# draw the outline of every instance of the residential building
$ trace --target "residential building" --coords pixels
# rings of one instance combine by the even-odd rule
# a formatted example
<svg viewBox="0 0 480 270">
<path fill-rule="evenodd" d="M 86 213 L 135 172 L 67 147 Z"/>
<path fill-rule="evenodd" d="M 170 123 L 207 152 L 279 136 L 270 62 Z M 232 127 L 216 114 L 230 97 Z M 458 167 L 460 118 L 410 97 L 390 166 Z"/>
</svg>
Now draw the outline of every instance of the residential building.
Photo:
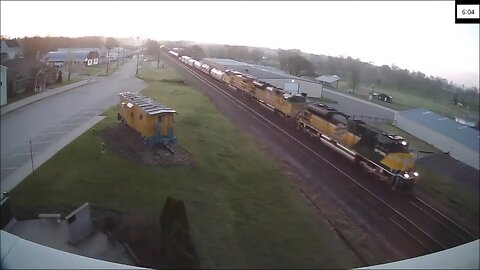
<svg viewBox="0 0 480 270">
<path fill-rule="evenodd" d="M 87 50 L 83 51 L 73 50 L 66 51 L 65 49 L 61 51 L 52 51 L 47 53 L 43 58 L 44 62 L 51 64 L 57 67 L 61 67 L 65 66 L 70 62 L 75 65 L 82 65 L 89 66 L 99 64 L 99 55 L 98 51 L 93 50 L 89 51 Z"/>
<path fill-rule="evenodd" d="M 13 97 L 28 91 L 32 91 L 36 93 L 43 91 L 47 85 L 55 83 L 58 79 L 60 70 L 52 67 L 48 67 L 45 63 L 32 59 L 25 59 L 15 59 L 4 62 L 3 64 L 7 69 L 6 75 L 7 97 Z"/>
<path fill-rule="evenodd" d="M 4 61 L 20 58 L 24 57 L 23 56 L 24 51 L 16 39 L 9 40 L 3 39 L 5 40 L 1 40 L 0 50 L 1 52 L 1 63 L 6 62 Z"/>
</svg>

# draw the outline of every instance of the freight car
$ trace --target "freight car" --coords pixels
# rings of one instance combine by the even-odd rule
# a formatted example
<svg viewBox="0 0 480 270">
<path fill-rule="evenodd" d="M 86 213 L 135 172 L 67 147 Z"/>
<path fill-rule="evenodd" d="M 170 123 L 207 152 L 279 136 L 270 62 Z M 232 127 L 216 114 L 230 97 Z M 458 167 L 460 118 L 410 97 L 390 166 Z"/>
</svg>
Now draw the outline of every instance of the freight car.
<svg viewBox="0 0 480 270">
<path fill-rule="evenodd" d="M 215 68 L 212 68 L 210 71 L 210 75 L 215 79 L 219 81 L 222 81 L 222 78 L 224 74 L 224 72 L 222 72 L 222 71 Z"/>
<path fill-rule="evenodd" d="M 161 104 L 149 98 L 136 93 L 126 92 L 119 93 L 120 98 L 120 102 L 118 106 L 118 120 L 134 129 L 140 133 L 143 141 L 151 148 L 154 144 L 159 143 L 164 145 L 168 145 L 172 143 L 176 143 L 176 137 L 173 135 L 174 115 L 176 111 Z"/>
<path fill-rule="evenodd" d="M 306 95 L 290 94 L 283 90 L 253 77 L 234 70 L 227 69 L 223 72 L 214 68 L 208 73 L 213 78 L 224 83 L 228 86 L 241 92 L 272 109 L 276 113 L 285 116 L 295 121 L 298 128 L 338 151 L 349 158 L 362 168 L 380 180 L 391 183 L 394 188 L 399 187 L 409 189 L 413 187 L 415 180 L 419 175 L 414 169 L 415 155 L 409 151 L 407 142 L 403 137 L 386 133 L 379 129 L 358 120 L 350 120 L 348 116 L 334 109 L 319 103 L 306 103 Z M 187 64 L 200 69 L 202 63 L 190 58 Z"/>
<path fill-rule="evenodd" d="M 211 67 L 207 64 L 202 64 L 200 68 L 200 70 L 204 73 L 208 75 L 210 75 L 210 73 Z"/>
<path fill-rule="evenodd" d="M 170 50 L 169 53 L 174 56 L 177 57 L 179 57 L 179 54 L 177 52 Z"/>
</svg>

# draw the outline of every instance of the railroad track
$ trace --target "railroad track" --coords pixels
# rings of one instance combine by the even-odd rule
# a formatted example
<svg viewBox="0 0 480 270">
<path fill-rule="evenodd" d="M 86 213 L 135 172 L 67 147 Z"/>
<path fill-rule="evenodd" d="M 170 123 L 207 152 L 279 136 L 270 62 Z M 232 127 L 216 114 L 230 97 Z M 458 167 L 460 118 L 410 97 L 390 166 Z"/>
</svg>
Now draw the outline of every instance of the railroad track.
<svg viewBox="0 0 480 270">
<path fill-rule="evenodd" d="M 334 164 L 322 156 L 298 139 L 297 131 L 276 123 L 271 118 L 259 113 L 250 100 L 237 93 L 233 89 L 229 88 L 205 74 L 196 69 L 178 61 L 166 53 L 165 57 L 169 59 L 176 65 L 196 78 L 201 81 L 229 101 L 241 109 L 254 119 L 280 136 L 285 137 L 291 145 L 303 155 L 309 158 L 321 167 L 327 164 L 343 176 L 344 180 L 351 184 L 371 200 L 375 201 L 377 206 L 376 211 L 378 212 L 415 242 L 428 253 L 436 252 L 463 244 L 478 239 L 478 236 L 464 228 L 424 201 L 421 198 L 410 195 L 404 196 L 391 197 L 376 191 L 364 183 L 354 178 L 341 167 Z"/>
</svg>

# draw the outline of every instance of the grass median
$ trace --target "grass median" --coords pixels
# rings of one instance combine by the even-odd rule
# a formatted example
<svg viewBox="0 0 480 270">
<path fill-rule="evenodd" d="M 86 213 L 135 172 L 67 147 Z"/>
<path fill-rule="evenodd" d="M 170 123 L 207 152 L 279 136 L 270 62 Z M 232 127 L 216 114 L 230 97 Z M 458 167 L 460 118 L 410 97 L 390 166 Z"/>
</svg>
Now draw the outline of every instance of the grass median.
<svg viewBox="0 0 480 270">
<path fill-rule="evenodd" d="M 259 143 L 227 120 L 204 94 L 183 83 L 182 78 L 172 69 L 141 68 L 139 76 L 148 82 L 148 87 L 143 93 L 178 111 L 174 131 L 179 140 L 179 144 L 193 155 L 195 163 L 190 166 L 153 167 L 125 160 L 109 152 L 101 154 L 102 137 L 86 132 L 48 161 L 11 192 L 11 196 L 15 211 L 21 216 L 32 218 L 41 206 L 72 209 L 88 201 L 92 206 L 123 211 L 138 211 L 157 221 L 166 197 L 171 196 L 185 200 L 192 238 L 200 257 L 202 268 L 351 268 L 359 265 L 357 258 L 326 224 L 321 217 L 291 185 L 290 181 L 281 172 L 279 167 L 267 153 L 261 150 Z M 105 113 L 107 117 L 95 127 L 98 133 L 106 127 L 117 124 L 115 106 Z"/>
</svg>

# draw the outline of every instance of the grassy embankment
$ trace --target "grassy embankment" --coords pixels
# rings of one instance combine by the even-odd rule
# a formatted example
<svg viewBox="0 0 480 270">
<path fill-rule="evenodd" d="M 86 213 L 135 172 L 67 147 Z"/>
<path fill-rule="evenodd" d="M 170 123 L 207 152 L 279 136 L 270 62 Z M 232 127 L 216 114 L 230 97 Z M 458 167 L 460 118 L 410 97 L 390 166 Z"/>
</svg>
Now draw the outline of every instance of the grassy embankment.
<svg viewBox="0 0 480 270">
<path fill-rule="evenodd" d="M 12 191 L 11 197 L 16 213 L 25 218 L 34 218 L 39 208 L 62 209 L 64 213 L 88 201 L 92 206 L 125 211 L 134 211 L 142 213 L 154 220 L 158 220 L 165 198 L 170 195 L 185 201 L 193 240 L 203 268 L 349 268 L 357 266 L 359 262 L 345 244 L 338 239 L 318 214 L 292 186 L 290 182 L 280 171 L 279 167 L 268 154 L 261 150 L 259 143 L 227 120 L 217 109 L 207 96 L 189 86 L 175 81 L 181 80 L 175 71 L 168 69 L 154 69 L 142 68 L 139 75 L 149 82 L 149 86 L 143 93 L 177 110 L 175 132 L 181 146 L 187 149 L 195 158 L 195 164 L 191 166 L 154 167 L 127 161 L 109 152 L 100 154 L 101 137 L 86 132 L 44 164 L 32 175 Z M 104 113 L 108 116 L 95 127 L 98 133 L 107 126 L 116 124 L 116 107 Z"/>
<path fill-rule="evenodd" d="M 416 187 L 444 205 L 454 210 L 459 215 L 477 224 L 478 224 L 480 211 L 479 208 L 478 195 L 478 191 L 470 190 L 453 179 L 449 179 L 447 175 L 442 175 L 438 172 L 432 170 L 418 164 L 417 164 L 416 168 L 420 173 L 420 177 L 416 183 Z M 417 138 L 412 135 L 397 128 L 389 124 L 378 125 L 379 128 L 390 133 L 397 134 L 407 139 L 410 144 L 410 149 L 417 152 L 420 151 L 432 152 L 436 153 L 441 151 L 433 146 Z"/>
<path fill-rule="evenodd" d="M 82 80 L 77 78 L 75 79 L 71 79 L 69 82 L 67 78 L 64 78 L 61 83 L 56 83 L 48 86 L 47 88 L 49 89 L 53 89 L 64 86 L 81 81 Z"/>
</svg>

